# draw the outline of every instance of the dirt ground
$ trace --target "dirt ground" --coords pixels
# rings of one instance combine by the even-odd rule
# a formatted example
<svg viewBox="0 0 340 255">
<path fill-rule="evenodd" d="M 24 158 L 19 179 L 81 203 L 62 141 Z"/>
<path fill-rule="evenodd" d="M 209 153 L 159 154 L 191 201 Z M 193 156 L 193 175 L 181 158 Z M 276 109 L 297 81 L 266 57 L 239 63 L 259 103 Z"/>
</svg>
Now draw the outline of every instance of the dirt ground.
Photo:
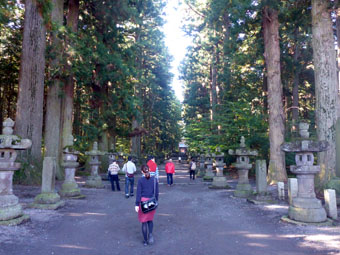
<svg viewBox="0 0 340 255">
<path fill-rule="evenodd" d="M 160 166 L 161 170 L 159 207 L 154 220 L 154 233 L 155 243 L 146 247 L 142 244 L 141 225 L 138 221 L 134 208 L 135 197 L 125 199 L 123 190 L 125 185 L 121 176 L 121 192 L 112 192 L 109 183 L 105 181 L 105 189 L 91 189 L 80 187 L 87 199 L 81 200 L 66 200 L 66 205 L 62 208 L 55 211 L 32 209 L 27 208 L 23 211 L 31 217 L 30 222 L 14 227 L 0 226 L 0 254 L 7 255 L 32 254 L 36 255 L 59 254 L 95 255 L 116 254 L 203 254 L 230 254 L 234 255 L 243 254 L 261 255 L 270 254 L 290 255 L 299 254 L 340 254 L 340 226 L 327 227 L 299 226 L 289 224 L 280 221 L 281 216 L 286 215 L 288 210 L 287 201 L 278 201 L 274 204 L 256 205 L 249 203 L 244 199 L 233 198 L 233 189 L 227 190 L 212 190 L 200 178 L 190 182 L 186 166 L 176 164 L 175 185 L 169 188 L 166 184 L 164 166 Z M 20 199 L 24 206 L 32 202 L 35 196 L 40 193 L 40 187 L 14 186 L 14 192 Z M 228 182 L 231 187 L 236 187 L 236 180 L 231 178 Z M 276 194 L 276 187 L 269 187 L 275 198 Z M 79 185 L 82 186 L 85 180 L 78 178 Z"/>
</svg>

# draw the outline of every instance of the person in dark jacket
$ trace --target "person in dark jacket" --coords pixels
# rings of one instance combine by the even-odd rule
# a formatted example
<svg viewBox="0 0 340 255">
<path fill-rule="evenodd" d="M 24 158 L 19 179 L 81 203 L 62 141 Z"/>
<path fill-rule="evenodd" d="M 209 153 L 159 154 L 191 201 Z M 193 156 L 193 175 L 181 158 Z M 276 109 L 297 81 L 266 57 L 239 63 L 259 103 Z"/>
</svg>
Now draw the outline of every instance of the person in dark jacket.
<svg viewBox="0 0 340 255">
<path fill-rule="evenodd" d="M 140 178 L 138 182 L 136 196 L 135 210 L 138 214 L 138 218 L 142 225 L 142 230 L 144 241 L 144 246 L 154 243 L 153 232 L 153 220 L 156 210 L 151 211 L 147 213 L 143 213 L 141 209 L 141 202 L 146 201 L 153 197 L 154 197 L 158 200 L 159 191 L 158 187 L 158 183 L 153 175 L 151 178 L 149 168 L 147 165 L 143 165 L 141 168 L 143 174 L 145 178 Z"/>
<path fill-rule="evenodd" d="M 193 179 L 191 180 L 195 180 L 196 168 L 196 164 L 195 159 L 192 159 L 192 160 L 189 165 L 190 180 Z"/>
</svg>

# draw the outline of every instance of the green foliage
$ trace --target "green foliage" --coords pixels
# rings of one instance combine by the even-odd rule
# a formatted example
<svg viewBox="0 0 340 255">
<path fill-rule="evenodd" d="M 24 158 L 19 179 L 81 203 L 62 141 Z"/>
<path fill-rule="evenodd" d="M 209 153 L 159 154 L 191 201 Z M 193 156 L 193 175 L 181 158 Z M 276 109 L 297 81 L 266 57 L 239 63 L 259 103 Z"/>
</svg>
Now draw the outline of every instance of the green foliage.
<svg viewBox="0 0 340 255">
<path fill-rule="evenodd" d="M 265 64 L 263 55 L 264 49 L 262 30 L 262 11 L 265 6 L 279 10 L 282 78 L 285 100 L 285 107 L 288 121 L 292 119 L 293 87 L 295 81 L 299 85 L 299 118 L 304 119 L 309 119 L 313 128 L 315 99 L 314 92 L 314 76 L 312 64 L 310 1 L 258 1 L 242 0 L 234 1 L 222 0 L 192 1 L 186 0 L 188 13 L 184 28 L 187 34 L 193 36 L 193 45 L 189 48 L 181 68 L 182 78 L 185 84 L 185 98 L 183 103 L 185 127 L 185 136 L 192 151 L 200 151 L 200 147 L 214 149 L 218 146 L 227 154 L 227 149 L 239 147 L 239 138 L 244 135 L 248 146 L 258 150 L 261 158 L 268 159 L 269 154 L 267 93 Z M 291 129 L 287 120 L 287 140 L 292 139 Z M 291 165 L 291 157 L 287 156 L 287 164 Z M 212 69 L 216 69 L 215 77 Z"/>
</svg>

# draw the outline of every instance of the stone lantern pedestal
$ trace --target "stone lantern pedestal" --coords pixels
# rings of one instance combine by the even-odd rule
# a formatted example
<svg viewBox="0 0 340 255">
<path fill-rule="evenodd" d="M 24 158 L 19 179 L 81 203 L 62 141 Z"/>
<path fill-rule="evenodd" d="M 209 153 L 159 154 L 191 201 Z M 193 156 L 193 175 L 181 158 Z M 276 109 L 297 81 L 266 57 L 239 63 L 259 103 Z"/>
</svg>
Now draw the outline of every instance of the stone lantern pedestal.
<svg viewBox="0 0 340 255">
<path fill-rule="evenodd" d="M 205 155 L 205 167 L 206 165 L 205 176 L 204 175 L 203 180 L 208 181 L 212 181 L 214 176 L 213 169 L 213 160 L 212 155 L 208 153 L 208 154 Z"/>
<path fill-rule="evenodd" d="M 86 181 L 86 187 L 95 188 L 103 188 L 104 186 L 101 178 L 99 175 L 99 170 L 101 163 L 99 159 L 99 156 L 106 154 L 105 153 L 98 150 L 98 146 L 97 142 L 94 142 L 92 150 L 85 153 L 85 154 L 90 156 L 90 160 L 89 164 L 91 167 L 91 174 Z"/>
<path fill-rule="evenodd" d="M 246 198 L 252 195 L 253 191 L 252 187 L 249 183 L 248 173 L 250 168 L 252 168 L 252 164 L 249 163 L 249 157 L 252 156 L 257 156 L 258 154 L 256 150 L 251 151 L 251 150 L 246 148 L 245 145 L 245 140 L 243 136 L 242 135 L 240 144 L 240 148 L 236 149 L 236 151 L 230 149 L 228 152 L 231 155 L 236 155 L 237 159 L 236 163 L 233 164 L 236 168 L 238 172 L 238 177 L 239 177 L 235 192 L 234 191 L 234 196 Z"/>
<path fill-rule="evenodd" d="M 205 174 L 205 166 L 204 168 L 205 162 L 205 155 L 203 154 L 201 154 L 199 160 L 199 168 L 198 172 L 197 177 L 201 177 L 200 178 L 204 176 Z"/>
<path fill-rule="evenodd" d="M 13 135 L 14 122 L 9 118 L 3 122 L 3 133 L 0 137 L 0 225 L 17 225 L 29 219 L 29 216 L 23 214 L 22 206 L 19 203 L 18 197 L 13 194 L 13 177 L 14 171 L 19 170 L 22 164 L 15 162 L 17 155 L 16 150 L 24 150 L 30 148 L 32 144 L 29 139 L 21 139 L 17 136 Z"/>
<path fill-rule="evenodd" d="M 215 155 L 216 174 L 215 178 L 214 176 L 213 179 L 212 186 L 209 188 L 221 189 L 225 189 L 229 188 L 229 185 L 227 183 L 227 179 L 223 174 L 223 170 L 225 165 L 224 160 L 224 153 L 221 153 L 219 147 L 217 150 L 219 154 Z"/>
<path fill-rule="evenodd" d="M 65 170 L 65 180 L 60 191 L 61 196 L 76 199 L 81 199 L 85 198 L 85 196 L 81 194 L 81 192 L 75 180 L 75 174 L 76 168 L 80 165 L 77 161 L 79 153 L 80 152 L 74 151 L 70 151 L 67 147 L 64 151 L 62 167 L 63 166 Z"/>
<path fill-rule="evenodd" d="M 309 136 L 308 129 L 308 124 L 304 123 L 299 123 L 299 132 L 302 138 L 302 140 L 282 144 L 281 149 L 286 152 L 294 152 L 296 153 L 295 157 L 296 165 L 290 166 L 290 170 L 296 175 L 298 183 L 298 195 L 292 199 L 292 203 L 290 205 L 288 215 L 290 219 L 307 223 L 318 223 L 325 222 L 327 218 L 326 212 L 322 205 L 321 201 L 316 198 L 314 187 L 314 177 L 320 170 L 320 166 L 316 165 L 313 165 L 314 161 L 313 152 L 318 152 L 327 150 L 329 144 L 325 141 L 314 141 L 308 140 Z"/>
</svg>

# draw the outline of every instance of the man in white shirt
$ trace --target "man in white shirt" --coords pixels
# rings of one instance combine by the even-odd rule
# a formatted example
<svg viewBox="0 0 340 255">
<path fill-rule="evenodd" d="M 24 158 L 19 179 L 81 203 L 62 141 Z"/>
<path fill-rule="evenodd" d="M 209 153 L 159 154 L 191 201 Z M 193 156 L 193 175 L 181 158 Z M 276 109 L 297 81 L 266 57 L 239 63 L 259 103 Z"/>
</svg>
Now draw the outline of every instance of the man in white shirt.
<svg viewBox="0 0 340 255">
<path fill-rule="evenodd" d="M 118 173 L 120 171 L 120 167 L 119 166 L 116 162 L 116 160 L 112 160 L 114 161 L 110 164 L 108 169 L 109 173 L 109 177 L 111 184 L 112 191 L 115 191 L 114 181 L 116 184 L 118 192 L 120 189 Z"/>
<path fill-rule="evenodd" d="M 125 194 L 126 198 L 130 198 L 129 197 L 134 195 L 134 174 L 136 171 L 136 167 L 134 163 L 132 161 L 132 157 L 130 156 L 128 156 L 128 162 L 123 165 L 122 171 L 125 172 L 126 181 L 125 184 Z M 130 185 L 130 194 L 129 191 L 129 183 Z"/>
</svg>

